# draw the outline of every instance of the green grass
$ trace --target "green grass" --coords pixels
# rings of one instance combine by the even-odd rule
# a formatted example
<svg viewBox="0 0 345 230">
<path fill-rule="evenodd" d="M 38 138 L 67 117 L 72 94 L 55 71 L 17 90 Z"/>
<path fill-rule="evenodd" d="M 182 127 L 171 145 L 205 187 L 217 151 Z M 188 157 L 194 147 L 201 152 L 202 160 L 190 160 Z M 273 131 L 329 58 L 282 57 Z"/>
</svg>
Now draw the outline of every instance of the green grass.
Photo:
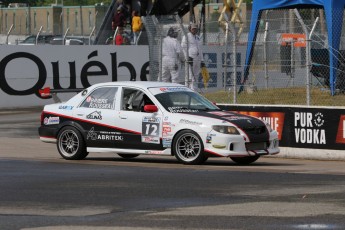
<svg viewBox="0 0 345 230">
<path fill-rule="evenodd" d="M 243 91 L 243 92 L 237 95 L 237 104 L 256 104 L 279 105 L 307 105 L 306 92 L 306 88 L 279 88 L 275 89 L 262 89 L 252 92 Z M 321 88 L 315 88 L 315 87 L 311 89 L 310 101 L 310 105 L 315 106 L 345 106 L 345 93 L 338 93 L 332 97 L 329 90 L 325 90 Z M 208 92 L 202 94 L 211 101 L 219 103 L 224 103 L 233 104 L 233 92 L 217 91 L 218 92 L 206 93 Z"/>
</svg>

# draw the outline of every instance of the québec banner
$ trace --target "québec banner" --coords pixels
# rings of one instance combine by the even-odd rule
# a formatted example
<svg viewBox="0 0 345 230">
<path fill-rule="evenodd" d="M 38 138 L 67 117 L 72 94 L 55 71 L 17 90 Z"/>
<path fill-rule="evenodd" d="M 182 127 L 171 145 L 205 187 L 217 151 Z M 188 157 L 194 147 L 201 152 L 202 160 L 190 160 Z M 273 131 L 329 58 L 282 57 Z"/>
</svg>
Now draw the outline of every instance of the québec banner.
<svg viewBox="0 0 345 230">
<path fill-rule="evenodd" d="M 38 90 L 47 87 L 54 89 L 66 89 L 85 88 L 96 83 L 112 81 L 147 80 L 149 68 L 149 55 L 147 46 L 64 46 L 42 45 L 29 46 L 15 45 L 4 45 L 0 47 L 0 94 L 1 98 L 0 107 L 11 107 L 34 106 L 52 103 L 52 101 L 43 100 L 37 96 Z M 72 95 L 66 95 L 67 100 Z"/>
</svg>

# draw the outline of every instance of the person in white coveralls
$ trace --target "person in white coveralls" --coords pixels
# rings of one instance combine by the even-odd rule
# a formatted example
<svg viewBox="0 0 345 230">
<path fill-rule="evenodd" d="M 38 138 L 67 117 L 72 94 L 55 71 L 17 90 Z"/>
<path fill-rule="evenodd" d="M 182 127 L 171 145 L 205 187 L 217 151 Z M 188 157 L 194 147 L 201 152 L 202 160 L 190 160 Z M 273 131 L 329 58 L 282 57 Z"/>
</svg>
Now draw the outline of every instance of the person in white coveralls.
<svg viewBox="0 0 345 230">
<path fill-rule="evenodd" d="M 191 89 L 196 90 L 197 88 L 197 82 L 200 74 L 201 68 L 204 64 L 203 55 L 201 48 L 201 42 L 199 36 L 197 35 L 198 31 L 198 27 L 197 24 L 193 23 L 189 26 L 189 31 L 187 35 L 188 39 L 184 36 L 183 36 L 181 45 L 184 53 L 185 57 L 188 57 L 187 62 L 189 66 L 189 80 L 190 84 L 188 84 Z M 188 48 L 188 53 L 187 50 L 187 46 Z"/>
<path fill-rule="evenodd" d="M 167 36 L 163 39 L 162 50 L 162 81 L 164 82 L 168 82 L 179 83 L 179 76 L 180 62 L 183 61 L 183 54 L 180 43 L 179 43 L 177 39 L 178 33 L 177 29 L 173 27 L 170 27 L 168 31 Z"/>
</svg>

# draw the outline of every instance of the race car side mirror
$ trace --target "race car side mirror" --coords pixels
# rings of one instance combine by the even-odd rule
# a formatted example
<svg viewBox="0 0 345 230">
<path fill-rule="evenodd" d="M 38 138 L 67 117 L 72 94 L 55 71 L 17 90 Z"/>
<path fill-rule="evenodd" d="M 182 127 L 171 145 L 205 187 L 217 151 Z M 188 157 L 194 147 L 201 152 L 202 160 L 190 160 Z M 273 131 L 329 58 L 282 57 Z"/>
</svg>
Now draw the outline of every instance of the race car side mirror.
<svg viewBox="0 0 345 230">
<path fill-rule="evenodd" d="M 145 105 L 144 108 L 144 112 L 153 113 L 158 111 L 158 109 L 156 105 Z"/>
<path fill-rule="evenodd" d="M 39 89 L 39 96 L 43 99 L 48 99 L 52 98 L 51 90 L 50 87 L 47 87 L 43 89 Z"/>
</svg>

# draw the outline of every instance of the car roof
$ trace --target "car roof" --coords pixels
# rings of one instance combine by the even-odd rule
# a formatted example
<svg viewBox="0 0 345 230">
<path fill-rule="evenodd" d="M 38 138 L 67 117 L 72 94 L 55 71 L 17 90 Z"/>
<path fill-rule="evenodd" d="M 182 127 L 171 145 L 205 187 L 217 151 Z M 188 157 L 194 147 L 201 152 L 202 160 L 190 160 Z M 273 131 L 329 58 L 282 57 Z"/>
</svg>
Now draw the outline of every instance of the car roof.
<svg viewBox="0 0 345 230">
<path fill-rule="evenodd" d="M 164 87 L 185 87 L 185 86 L 180 84 L 174 83 L 163 82 L 151 81 L 119 81 L 115 82 L 108 82 L 95 84 L 93 85 L 94 87 L 105 86 L 129 86 L 147 89 L 149 88 Z"/>
</svg>

